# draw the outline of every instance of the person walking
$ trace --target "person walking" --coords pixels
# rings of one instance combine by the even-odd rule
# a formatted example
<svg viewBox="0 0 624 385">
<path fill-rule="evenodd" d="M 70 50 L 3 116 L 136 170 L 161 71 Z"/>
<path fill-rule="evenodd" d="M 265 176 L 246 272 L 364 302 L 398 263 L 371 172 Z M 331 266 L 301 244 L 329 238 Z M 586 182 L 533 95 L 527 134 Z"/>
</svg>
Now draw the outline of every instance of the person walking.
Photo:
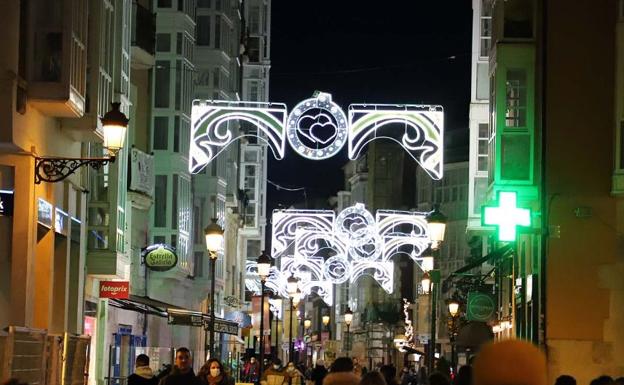
<svg viewBox="0 0 624 385">
<path fill-rule="evenodd" d="M 266 369 L 262 372 L 262 376 L 260 382 L 261 385 L 281 385 L 288 384 L 288 379 L 284 369 L 282 367 L 282 361 L 278 358 L 274 358 L 272 366 Z"/>
<path fill-rule="evenodd" d="M 328 371 L 325 366 L 324 361 L 320 359 L 316 361 L 316 365 L 312 371 L 311 374 L 310 378 L 314 383 L 314 385 L 323 385 L 323 381 L 326 376 L 327 376 L 328 372 Z"/>
<path fill-rule="evenodd" d="M 383 376 L 380 372 L 375 371 L 371 371 L 363 375 L 359 385 L 387 385 L 387 384 Z"/>
<path fill-rule="evenodd" d="M 234 385 L 234 379 L 227 374 L 223 368 L 222 364 L 219 360 L 215 358 L 211 358 L 203 365 L 198 374 L 198 379 L 202 385 Z"/>
<path fill-rule="evenodd" d="M 303 375 L 295 366 L 293 362 L 289 362 L 287 366 L 286 371 L 287 381 L 289 385 L 304 385 L 304 379 Z"/>
<path fill-rule="evenodd" d="M 160 380 L 159 385 L 201 385 L 201 383 L 193 371 L 192 366 L 192 359 L 190 351 L 186 347 L 182 347 L 176 350 L 175 365 L 172 369 L 171 372 Z"/>
<path fill-rule="evenodd" d="M 348 357 L 339 357 L 331 365 L 329 374 L 325 377 L 323 381 L 323 385 L 359 385 L 360 379 L 353 371 L 353 364 L 352 360 Z"/>
<path fill-rule="evenodd" d="M 127 383 L 129 385 L 158 385 L 159 379 L 155 377 L 151 368 L 149 365 L 149 357 L 144 354 L 139 354 L 135 360 L 135 369 L 134 373 L 128 376 Z"/>
<path fill-rule="evenodd" d="M 251 383 L 255 383 L 258 381 L 259 369 L 259 364 L 253 355 L 245 364 L 243 370 L 243 382 Z"/>
</svg>

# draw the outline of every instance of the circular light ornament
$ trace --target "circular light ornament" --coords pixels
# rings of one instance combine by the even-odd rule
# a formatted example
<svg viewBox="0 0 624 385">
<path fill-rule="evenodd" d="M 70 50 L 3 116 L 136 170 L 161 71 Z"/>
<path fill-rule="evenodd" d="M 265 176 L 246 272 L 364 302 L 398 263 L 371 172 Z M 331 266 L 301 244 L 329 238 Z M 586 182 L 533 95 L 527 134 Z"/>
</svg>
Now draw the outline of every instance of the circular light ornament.
<svg viewBox="0 0 624 385">
<path fill-rule="evenodd" d="M 334 284 L 340 284 L 346 282 L 350 277 L 350 264 L 348 260 L 342 256 L 337 255 L 329 258 L 323 265 L 323 276 Z"/>
<path fill-rule="evenodd" d="M 347 117 L 340 107 L 332 101 L 332 97 L 330 93 L 316 92 L 312 98 L 301 101 L 291 112 L 288 116 L 286 130 L 287 138 L 292 148 L 303 157 L 314 160 L 328 159 L 338 153 L 347 142 Z"/>
</svg>

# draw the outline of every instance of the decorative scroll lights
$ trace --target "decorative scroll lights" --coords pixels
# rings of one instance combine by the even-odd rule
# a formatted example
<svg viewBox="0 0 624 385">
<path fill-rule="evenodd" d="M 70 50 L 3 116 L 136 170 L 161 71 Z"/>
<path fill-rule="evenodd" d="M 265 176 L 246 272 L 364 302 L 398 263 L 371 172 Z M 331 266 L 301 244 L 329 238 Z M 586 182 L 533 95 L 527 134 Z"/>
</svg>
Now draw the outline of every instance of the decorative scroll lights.
<svg viewBox="0 0 624 385">
<path fill-rule="evenodd" d="M 332 210 L 278 210 L 273 212 L 272 247 L 271 255 L 280 261 L 280 269 L 273 268 L 265 286 L 287 299 L 286 278 L 292 275 L 299 279 L 299 287 L 305 296 L 315 291 L 328 305 L 332 305 L 333 285 L 348 282 L 353 283 L 364 275 L 370 275 L 389 293 L 393 292 L 394 283 L 393 279 L 394 267 L 391 258 L 398 253 L 408 254 L 421 268 L 425 260 L 421 255 L 428 247 L 430 240 L 425 213 L 402 211 L 379 210 L 374 218 L 360 202 L 340 212 L 337 216 Z M 257 292 L 260 287 L 254 262 L 248 261 L 246 285 L 248 289 Z"/>
<path fill-rule="evenodd" d="M 332 99 L 331 94 L 317 91 L 311 98 L 301 101 L 288 115 L 286 105 L 281 103 L 263 103 L 239 101 L 194 101 L 192 109 L 192 130 L 190 148 L 189 169 L 191 173 L 198 173 L 236 139 L 252 136 L 267 143 L 276 159 L 284 159 L 286 140 L 299 155 L 309 159 L 320 160 L 333 157 L 348 143 L 348 157 L 353 160 L 357 158 L 368 143 L 376 139 L 385 138 L 396 142 L 403 147 L 416 162 L 435 180 L 442 179 L 443 167 L 443 108 L 436 105 L 405 105 L 353 104 L 348 107 L 348 116 Z"/>
</svg>

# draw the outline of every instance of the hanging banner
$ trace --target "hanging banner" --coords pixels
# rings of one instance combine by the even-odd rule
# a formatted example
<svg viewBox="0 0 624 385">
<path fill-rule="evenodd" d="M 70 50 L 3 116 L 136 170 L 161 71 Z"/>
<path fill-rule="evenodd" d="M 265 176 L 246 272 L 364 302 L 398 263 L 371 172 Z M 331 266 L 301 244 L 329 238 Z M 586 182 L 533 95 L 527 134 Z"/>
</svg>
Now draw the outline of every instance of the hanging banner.
<svg viewBox="0 0 624 385">
<path fill-rule="evenodd" d="M 132 148 L 130 152 L 130 177 L 129 190 L 140 192 L 150 197 L 153 197 L 155 181 L 154 168 L 154 157 L 135 148 Z"/>
<path fill-rule="evenodd" d="M 264 319 L 264 333 L 265 337 L 264 339 L 265 353 L 270 353 L 271 344 L 270 346 L 271 339 L 270 336 L 271 328 L 269 316 L 270 311 L 269 306 L 268 296 L 265 295 L 264 306 L 264 313 L 263 311 Z M 252 296 L 252 312 L 253 310 L 252 323 L 255 336 L 259 337 L 260 323 L 261 296 Z"/>
<path fill-rule="evenodd" d="M 128 299 L 129 297 L 129 281 L 100 281 L 99 298 Z"/>
</svg>

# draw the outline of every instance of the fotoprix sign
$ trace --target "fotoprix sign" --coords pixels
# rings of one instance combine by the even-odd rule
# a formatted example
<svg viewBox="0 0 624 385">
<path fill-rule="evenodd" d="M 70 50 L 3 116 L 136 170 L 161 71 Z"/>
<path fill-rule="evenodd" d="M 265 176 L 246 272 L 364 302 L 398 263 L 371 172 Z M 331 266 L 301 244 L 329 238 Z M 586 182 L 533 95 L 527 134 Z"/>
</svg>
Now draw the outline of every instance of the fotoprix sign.
<svg viewBox="0 0 624 385">
<path fill-rule="evenodd" d="M 125 299 L 129 299 L 129 281 L 100 281 L 100 292 L 99 297 L 102 298 Z"/>
<path fill-rule="evenodd" d="M 174 248 L 165 244 L 154 244 L 144 249 L 142 255 L 145 263 L 148 268 L 154 271 L 159 271 L 163 272 L 171 269 L 177 265 L 178 258 Z"/>
</svg>

